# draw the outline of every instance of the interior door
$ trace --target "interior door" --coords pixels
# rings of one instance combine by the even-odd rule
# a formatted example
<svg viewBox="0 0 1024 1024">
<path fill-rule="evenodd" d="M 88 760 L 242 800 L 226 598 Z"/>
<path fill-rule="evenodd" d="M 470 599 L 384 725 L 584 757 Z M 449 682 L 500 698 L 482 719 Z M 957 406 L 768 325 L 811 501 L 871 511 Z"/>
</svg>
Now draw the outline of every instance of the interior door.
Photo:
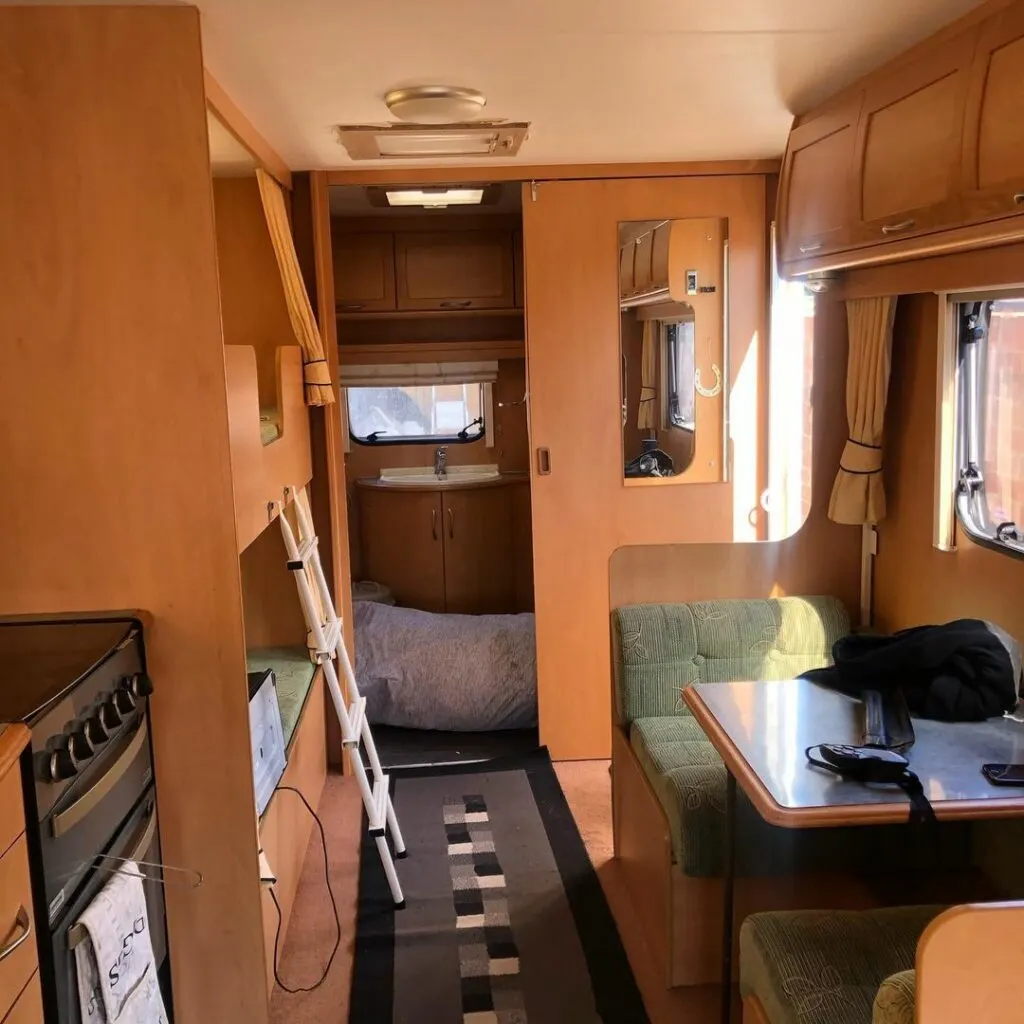
<svg viewBox="0 0 1024 1024">
<path fill-rule="evenodd" d="M 516 572 L 515 563 L 512 489 L 506 486 L 475 489 L 443 491 L 441 495 L 444 515 L 444 561 L 446 609 L 449 613 L 468 614 L 509 614 L 516 610 Z"/>
<path fill-rule="evenodd" d="M 436 491 L 388 490 L 381 488 L 360 488 L 360 523 L 364 576 L 389 588 L 400 605 L 435 612 L 445 612 L 444 563 L 440 498 Z"/>
</svg>

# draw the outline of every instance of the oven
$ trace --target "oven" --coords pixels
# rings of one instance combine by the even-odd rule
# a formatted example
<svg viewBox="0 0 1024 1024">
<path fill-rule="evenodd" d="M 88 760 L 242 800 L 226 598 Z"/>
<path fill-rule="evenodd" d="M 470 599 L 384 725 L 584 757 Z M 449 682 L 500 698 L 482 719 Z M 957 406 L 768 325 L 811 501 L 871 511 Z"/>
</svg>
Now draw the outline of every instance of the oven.
<svg viewBox="0 0 1024 1024">
<path fill-rule="evenodd" d="M 114 615 L 80 618 L 0 620 L 0 720 L 26 722 L 32 737 L 21 764 L 45 1019 L 53 1024 L 79 1024 L 74 948 L 77 918 L 127 857 L 142 862 L 151 940 L 169 1014 L 170 996 L 163 886 L 159 881 L 161 858 L 150 733 L 149 696 L 153 688 L 146 671 L 142 624 L 138 618 Z"/>
</svg>

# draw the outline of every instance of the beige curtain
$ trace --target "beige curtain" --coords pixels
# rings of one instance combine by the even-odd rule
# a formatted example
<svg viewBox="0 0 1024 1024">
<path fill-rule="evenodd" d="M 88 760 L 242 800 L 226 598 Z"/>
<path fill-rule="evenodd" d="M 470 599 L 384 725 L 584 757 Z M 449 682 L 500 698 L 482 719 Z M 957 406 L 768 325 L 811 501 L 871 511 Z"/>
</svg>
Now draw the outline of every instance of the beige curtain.
<svg viewBox="0 0 1024 1024">
<path fill-rule="evenodd" d="M 886 510 L 882 466 L 882 441 L 890 371 L 892 331 L 897 298 L 889 297 L 847 300 L 849 347 L 846 396 L 849 433 L 832 493 L 828 515 L 835 522 L 854 525 L 873 523 L 885 517 Z"/>
<path fill-rule="evenodd" d="M 300 271 L 289 222 L 282 189 L 273 178 L 261 169 L 257 169 L 256 174 L 265 215 L 279 269 L 293 331 L 303 353 L 306 404 L 313 406 L 332 404 L 335 398 L 323 345 Z"/>
<path fill-rule="evenodd" d="M 647 320 L 643 322 L 641 377 L 641 389 L 638 407 L 637 427 L 642 430 L 656 430 L 656 370 L 657 362 L 656 339 L 657 334 L 655 321 Z"/>
</svg>

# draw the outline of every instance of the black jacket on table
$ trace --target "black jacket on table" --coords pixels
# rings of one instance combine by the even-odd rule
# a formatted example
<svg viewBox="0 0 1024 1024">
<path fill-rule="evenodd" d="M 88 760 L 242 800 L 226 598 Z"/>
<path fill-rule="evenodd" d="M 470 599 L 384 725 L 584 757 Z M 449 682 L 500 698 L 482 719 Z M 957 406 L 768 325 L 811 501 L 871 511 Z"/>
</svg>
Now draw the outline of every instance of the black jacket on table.
<svg viewBox="0 0 1024 1024">
<path fill-rule="evenodd" d="M 949 721 L 979 721 L 1013 709 L 1017 703 L 1018 670 L 1005 643 L 981 620 L 961 619 L 942 625 L 918 626 L 888 635 L 853 634 L 842 638 L 833 645 L 834 666 L 805 672 L 803 677 L 858 698 L 866 688 L 885 692 L 900 687 L 911 712 L 927 718 Z"/>
</svg>

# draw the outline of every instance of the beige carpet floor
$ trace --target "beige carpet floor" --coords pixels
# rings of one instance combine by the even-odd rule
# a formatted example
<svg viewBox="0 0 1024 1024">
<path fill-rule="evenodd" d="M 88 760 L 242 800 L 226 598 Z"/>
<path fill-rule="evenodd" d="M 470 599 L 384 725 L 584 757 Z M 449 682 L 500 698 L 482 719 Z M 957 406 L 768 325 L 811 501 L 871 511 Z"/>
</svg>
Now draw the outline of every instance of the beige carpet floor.
<svg viewBox="0 0 1024 1024">
<path fill-rule="evenodd" d="M 607 761 L 561 762 L 555 768 L 614 916 L 652 1024 L 711 1024 L 718 1020 L 718 988 L 666 991 L 654 970 L 612 854 L 610 775 Z M 342 945 L 324 983 L 314 992 L 291 995 L 276 987 L 271 1002 L 271 1024 L 343 1024 L 347 1023 L 355 925 L 358 876 L 359 826 L 359 797 L 353 780 L 331 775 L 318 810 L 325 827 L 331 863 L 331 876 L 342 922 Z M 289 987 L 308 985 L 319 977 L 334 940 L 335 926 L 324 883 L 323 857 L 318 834 L 314 829 L 278 972 Z"/>
</svg>

